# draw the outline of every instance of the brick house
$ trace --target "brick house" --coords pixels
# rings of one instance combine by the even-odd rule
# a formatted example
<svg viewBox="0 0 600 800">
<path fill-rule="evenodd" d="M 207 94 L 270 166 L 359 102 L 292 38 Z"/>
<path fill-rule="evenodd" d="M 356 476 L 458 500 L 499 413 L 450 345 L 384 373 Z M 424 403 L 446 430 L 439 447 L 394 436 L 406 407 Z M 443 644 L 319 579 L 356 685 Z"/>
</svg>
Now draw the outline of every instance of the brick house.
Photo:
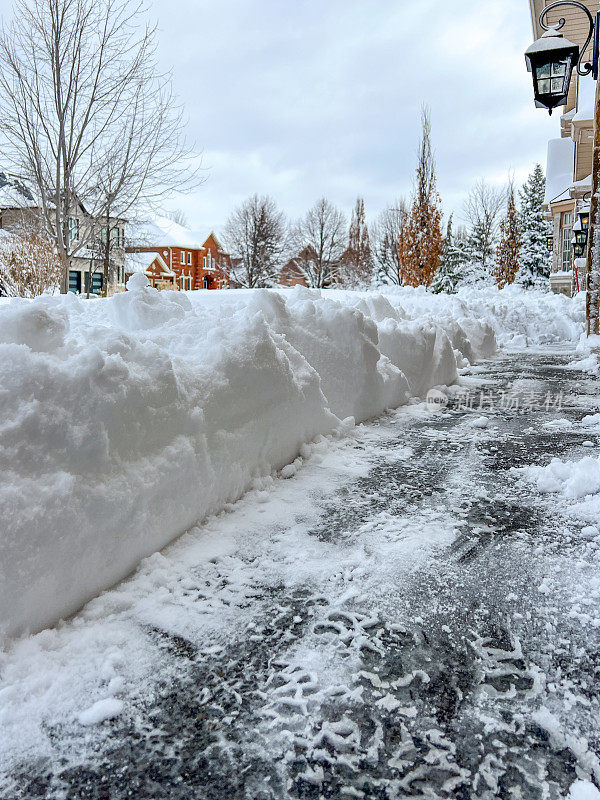
<svg viewBox="0 0 600 800">
<path fill-rule="evenodd" d="M 231 257 L 223 249 L 215 234 L 211 232 L 207 238 L 164 217 L 156 217 L 151 220 L 137 225 L 128 243 L 127 253 L 156 253 L 160 256 L 168 271 L 174 273 L 176 288 L 181 290 L 202 289 L 220 289 L 229 287 L 229 273 L 231 266 Z"/>
</svg>

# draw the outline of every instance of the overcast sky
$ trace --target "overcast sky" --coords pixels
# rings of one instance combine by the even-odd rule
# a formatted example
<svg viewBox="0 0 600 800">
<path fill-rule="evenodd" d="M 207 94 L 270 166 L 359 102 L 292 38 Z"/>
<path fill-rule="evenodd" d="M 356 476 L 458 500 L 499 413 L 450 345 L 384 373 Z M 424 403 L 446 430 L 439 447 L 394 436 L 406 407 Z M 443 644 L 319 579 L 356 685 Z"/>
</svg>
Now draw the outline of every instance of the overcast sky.
<svg viewBox="0 0 600 800">
<path fill-rule="evenodd" d="M 271 194 L 292 219 L 300 215 L 323 194 L 349 214 L 357 194 L 364 196 L 369 219 L 395 198 L 410 194 L 420 129 L 419 114 L 422 103 L 430 105 L 439 184 L 445 212 L 458 212 L 468 188 L 480 175 L 493 183 L 503 183 L 510 171 L 520 183 L 538 160 L 544 165 L 547 139 L 559 136 L 557 118 L 533 107 L 531 80 L 525 69 L 523 52 L 533 38 L 527 0 L 307 0 L 152 0 L 151 11 L 158 21 L 163 64 L 173 69 L 176 89 L 189 117 L 188 134 L 202 154 L 207 180 L 195 193 L 172 202 L 185 212 L 190 228 L 221 228 L 232 208 L 253 192 Z"/>
</svg>

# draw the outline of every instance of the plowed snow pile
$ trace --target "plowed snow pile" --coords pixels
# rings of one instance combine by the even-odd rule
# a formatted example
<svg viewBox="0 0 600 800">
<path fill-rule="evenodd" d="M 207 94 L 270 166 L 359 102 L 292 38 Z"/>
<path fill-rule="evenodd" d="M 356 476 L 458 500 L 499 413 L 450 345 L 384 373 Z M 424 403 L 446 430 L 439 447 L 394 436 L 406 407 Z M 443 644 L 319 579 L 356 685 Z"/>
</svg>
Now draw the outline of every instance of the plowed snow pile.
<svg viewBox="0 0 600 800">
<path fill-rule="evenodd" d="M 405 403 L 411 395 L 423 395 L 431 386 L 455 382 L 457 367 L 494 353 L 497 339 L 505 343 L 516 336 L 533 343 L 555 338 L 578 339 L 582 324 L 581 302 L 533 293 L 486 290 L 450 297 L 403 289 L 386 294 L 306 291 L 157 292 L 145 287 L 145 277 L 137 274 L 130 282 L 130 291 L 107 300 L 86 301 L 72 295 L 0 303 L 0 634 L 12 635 L 50 625 L 129 573 L 143 557 L 163 547 L 197 521 L 243 495 L 257 477 L 282 468 L 297 458 L 303 444 L 343 429 L 352 416 L 357 423 Z"/>
</svg>

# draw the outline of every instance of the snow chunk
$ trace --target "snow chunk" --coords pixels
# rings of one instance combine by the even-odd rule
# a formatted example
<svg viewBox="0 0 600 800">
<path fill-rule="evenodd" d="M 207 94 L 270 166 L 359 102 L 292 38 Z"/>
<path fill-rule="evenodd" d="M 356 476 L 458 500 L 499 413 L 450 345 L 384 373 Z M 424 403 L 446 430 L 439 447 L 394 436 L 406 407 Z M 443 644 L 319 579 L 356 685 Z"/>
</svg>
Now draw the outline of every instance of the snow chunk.
<svg viewBox="0 0 600 800">
<path fill-rule="evenodd" d="M 90 726 L 99 724 L 106 720 L 114 718 L 122 713 L 123 707 L 123 702 L 113 697 L 109 697 L 98 701 L 78 715 L 78 721 L 85 726 Z"/>
<path fill-rule="evenodd" d="M 591 782 L 583 780 L 579 780 L 572 784 L 567 800 L 600 800 L 600 792 Z"/>
</svg>

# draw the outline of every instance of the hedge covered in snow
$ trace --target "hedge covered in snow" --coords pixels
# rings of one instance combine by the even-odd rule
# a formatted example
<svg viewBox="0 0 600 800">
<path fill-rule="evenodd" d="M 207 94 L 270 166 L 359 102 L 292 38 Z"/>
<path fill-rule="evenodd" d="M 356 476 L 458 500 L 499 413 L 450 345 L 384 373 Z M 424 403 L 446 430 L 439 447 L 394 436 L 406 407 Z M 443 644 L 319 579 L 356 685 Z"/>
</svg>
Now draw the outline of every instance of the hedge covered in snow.
<svg viewBox="0 0 600 800">
<path fill-rule="evenodd" d="M 84 300 L 72 295 L 0 303 L 0 633 L 9 636 L 42 628 L 77 610 L 85 601 L 127 575 L 144 557 L 166 545 L 197 521 L 243 495 L 257 477 L 286 467 L 313 439 L 345 430 L 353 421 L 360 422 L 406 403 L 411 395 L 422 396 L 431 386 L 456 382 L 458 366 L 493 354 L 498 342 L 519 344 L 578 337 L 582 329 L 582 303 L 558 297 L 513 291 L 471 290 L 451 297 L 407 289 L 378 293 L 303 290 L 160 293 L 144 287 L 145 277 L 136 274 L 129 292 L 104 300 Z"/>
</svg>

